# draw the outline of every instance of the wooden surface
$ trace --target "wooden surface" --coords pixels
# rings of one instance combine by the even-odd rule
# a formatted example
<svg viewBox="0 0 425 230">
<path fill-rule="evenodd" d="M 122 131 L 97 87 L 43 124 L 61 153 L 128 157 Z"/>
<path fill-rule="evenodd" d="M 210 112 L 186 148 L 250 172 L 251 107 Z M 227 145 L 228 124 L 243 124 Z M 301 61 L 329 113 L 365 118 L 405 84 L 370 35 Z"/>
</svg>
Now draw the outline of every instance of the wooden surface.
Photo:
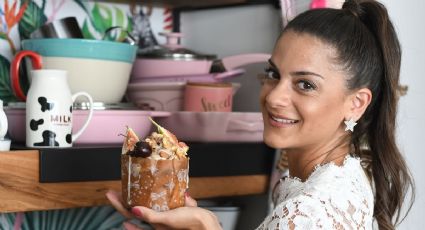
<svg viewBox="0 0 425 230">
<path fill-rule="evenodd" d="M 121 181 L 72 182 L 62 183 L 39 183 L 39 160 L 38 151 L 34 150 L 22 151 L 0 152 L 0 212 L 9 212 L 60 209 L 67 208 L 92 206 L 108 204 L 108 202 L 104 195 L 108 189 L 121 191 Z M 268 178 L 266 175 L 251 175 L 249 176 L 207 177 L 200 177 L 190 178 L 190 195 L 195 198 L 208 198 L 228 196 L 258 194 L 267 192 Z"/>
</svg>

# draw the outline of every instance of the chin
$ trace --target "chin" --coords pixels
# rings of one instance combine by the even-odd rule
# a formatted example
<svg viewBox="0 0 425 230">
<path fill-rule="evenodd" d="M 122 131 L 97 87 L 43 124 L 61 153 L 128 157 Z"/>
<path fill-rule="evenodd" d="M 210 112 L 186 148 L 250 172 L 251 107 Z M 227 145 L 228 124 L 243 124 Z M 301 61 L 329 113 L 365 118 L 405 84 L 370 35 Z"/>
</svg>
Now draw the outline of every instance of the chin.
<svg viewBox="0 0 425 230">
<path fill-rule="evenodd" d="M 282 139 L 278 136 L 273 135 L 269 135 L 265 133 L 264 133 L 263 137 L 264 143 L 268 146 L 272 148 L 278 149 L 280 148 L 284 148 L 284 143 L 282 143 Z"/>
</svg>

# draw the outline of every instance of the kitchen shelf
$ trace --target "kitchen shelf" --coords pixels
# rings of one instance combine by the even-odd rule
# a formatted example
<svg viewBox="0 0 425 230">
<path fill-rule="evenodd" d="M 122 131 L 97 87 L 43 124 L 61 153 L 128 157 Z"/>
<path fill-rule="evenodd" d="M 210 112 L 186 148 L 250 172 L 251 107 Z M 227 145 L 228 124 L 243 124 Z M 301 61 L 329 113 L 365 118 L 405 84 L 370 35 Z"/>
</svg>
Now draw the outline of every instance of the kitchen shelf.
<svg viewBox="0 0 425 230">
<path fill-rule="evenodd" d="M 121 191 L 121 184 L 120 180 L 83 181 L 76 182 L 44 183 L 40 182 L 40 156 L 42 155 L 39 150 L 17 150 L 6 152 L 0 152 L 0 212 L 11 212 L 43 210 L 60 209 L 104 205 L 109 203 L 105 196 L 106 191 L 112 189 L 117 191 Z M 195 198 L 208 198 L 260 194 L 267 192 L 269 178 L 269 174 L 265 173 L 245 175 L 217 176 L 209 176 L 191 177 L 189 193 Z"/>
</svg>

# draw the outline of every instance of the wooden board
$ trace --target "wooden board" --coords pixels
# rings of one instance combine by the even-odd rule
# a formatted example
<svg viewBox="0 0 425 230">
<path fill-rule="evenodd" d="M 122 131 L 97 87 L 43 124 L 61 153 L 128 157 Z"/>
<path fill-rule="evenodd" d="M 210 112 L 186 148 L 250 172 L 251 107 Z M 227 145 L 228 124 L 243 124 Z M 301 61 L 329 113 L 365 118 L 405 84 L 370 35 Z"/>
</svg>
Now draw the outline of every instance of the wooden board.
<svg viewBox="0 0 425 230">
<path fill-rule="evenodd" d="M 72 182 L 64 183 L 39 183 L 39 154 L 37 150 L 0 152 L 0 212 L 11 212 L 58 209 L 94 206 L 108 204 L 105 194 L 109 189 L 121 191 L 121 181 L 115 181 Z M 190 195 L 195 198 L 205 198 L 257 194 L 266 193 L 268 184 L 268 176 L 264 175 L 250 175 L 246 176 L 210 177 L 200 177 L 190 178 Z"/>
</svg>

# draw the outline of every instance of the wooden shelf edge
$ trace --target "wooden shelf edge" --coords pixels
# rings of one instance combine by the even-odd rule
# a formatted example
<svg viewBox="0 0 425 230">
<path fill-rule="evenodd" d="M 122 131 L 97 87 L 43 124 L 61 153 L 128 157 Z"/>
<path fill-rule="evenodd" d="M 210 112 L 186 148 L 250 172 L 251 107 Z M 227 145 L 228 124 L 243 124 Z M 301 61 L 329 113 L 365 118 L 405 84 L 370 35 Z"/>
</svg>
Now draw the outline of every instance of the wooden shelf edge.
<svg viewBox="0 0 425 230">
<path fill-rule="evenodd" d="M 26 150 L 24 151 L 18 151 L 4 152 L 0 153 L 0 213 L 43 210 L 61 209 L 105 205 L 109 203 L 104 194 L 109 190 L 121 191 L 121 181 L 101 181 L 79 182 L 55 183 L 39 183 L 39 154 L 37 150 Z M 267 175 L 248 175 L 246 176 L 202 177 L 198 177 L 190 178 L 189 188 L 189 192 L 194 199 L 259 194 L 267 192 L 269 179 Z"/>
</svg>

